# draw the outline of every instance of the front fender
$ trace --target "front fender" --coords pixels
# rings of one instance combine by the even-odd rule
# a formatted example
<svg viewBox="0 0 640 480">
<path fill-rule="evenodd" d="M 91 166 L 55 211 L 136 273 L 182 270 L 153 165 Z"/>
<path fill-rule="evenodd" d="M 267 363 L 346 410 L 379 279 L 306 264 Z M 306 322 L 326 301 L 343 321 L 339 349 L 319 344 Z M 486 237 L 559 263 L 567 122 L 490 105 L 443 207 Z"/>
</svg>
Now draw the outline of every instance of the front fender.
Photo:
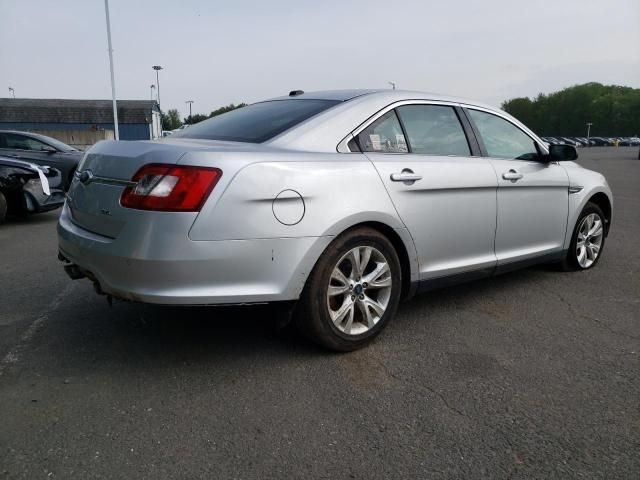
<svg viewBox="0 0 640 480">
<path fill-rule="evenodd" d="M 569 193 L 569 209 L 568 226 L 565 237 L 564 246 L 565 250 L 569 249 L 575 227 L 581 213 L 586 205 L 596 194 L 601 193 L 607 196 L 611 206 L 613 217 L 613 197 L 612 192 L 603 176 L 603 183 L 599 185 L 592 184 L 587 186 L 579 185 L 573 183 L 572 187 L 584 186 L 582 190 L 576 193 Z M 610 217 L 608 229 L 611 225 L 611 219 Z"/>
</svg>

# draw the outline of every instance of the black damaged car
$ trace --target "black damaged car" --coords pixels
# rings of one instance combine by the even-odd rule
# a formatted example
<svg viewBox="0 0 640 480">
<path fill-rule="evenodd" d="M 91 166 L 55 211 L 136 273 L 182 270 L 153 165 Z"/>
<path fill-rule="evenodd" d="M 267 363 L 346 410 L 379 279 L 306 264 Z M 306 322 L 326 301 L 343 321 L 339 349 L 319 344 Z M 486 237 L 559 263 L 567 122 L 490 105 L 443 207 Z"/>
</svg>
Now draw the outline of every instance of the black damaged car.
<svg viewBox="0 0 640 480">
<path fill-rule="evenodd" d="M 78 164 L 83 156 L 82 152 L 60 141 L 50 137 L 30 132 L 6 130 L 0 130 L 0 155 L 44 166 L 52 167 L 59 170 L 62 174 L 62 180 L 61 187 L 66 191 L 69 187 Z"/>
<path fill-rule="evenodd" d="M 62 189 L 63 179 L 61 172 L 57 169 L 0 156 L 0 223 L 2 223 L 8 215 L 21 216 L 32 213 L 38 213 L 50 211 L 60 207 L 64 204 L 65 195 Z"/>
</svg>

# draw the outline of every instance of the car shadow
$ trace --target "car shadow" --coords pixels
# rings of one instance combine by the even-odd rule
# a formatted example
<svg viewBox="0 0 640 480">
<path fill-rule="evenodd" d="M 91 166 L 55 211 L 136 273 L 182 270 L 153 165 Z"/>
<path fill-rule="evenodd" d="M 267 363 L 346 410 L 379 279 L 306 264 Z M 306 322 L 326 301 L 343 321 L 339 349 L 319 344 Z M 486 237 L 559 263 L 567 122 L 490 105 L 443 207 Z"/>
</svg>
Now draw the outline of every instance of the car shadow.
<svg viewBox="0 0 640 480">
<path fill-rule="evenodd" d="M 279 330 L 275 329 L 273 308 L 269 306 L 186 307 L 157 306 L 115 301 L 110 308 L 104 297 L 96 296 L 90 285 L 78 283 L 70 295 L 62 301 L 59 308 L 49 314 L 33 341 L 36 345 L 34 358 L 41 375 L 79 377 L 100 372 L 111 374 L 114 370 L 124 374 L 140 373 L 154 369 L 214 368 L 218 364 L 272 364 L 295 362 L 302 358 L 327 357 L 329 353 L 301 337 L 291 329 Z"/>
<path fill-rule="evenodd" d="M 329 359 L 340 355 L 323 349 L 304 339 L 291 328 L 276 330 L 274 308 L 268 305 L 246 306 L 191 307 L 156 306 L 116 301 L 110 308 L 104 297 L 96 296 L 88 283 L 78 282 L 72 291 L 54 312 L 50 313 L 38 336 L 37 354 L 47 355 L 47 362 L 38 362 L 53 375 L 83 375 L 90 371 L 113 371 L 114 367 L 123 372 L 143 371 L 149 368 L 210 368 L 220 363 L 227 365 L 239 362 L 253 364 L 266 363 L 273 366 L 320 358 Z M 411 325 L 413 334 L 424 332 L 427 341 L 433 312 L 446 313 L 454 304 L 462 308 L 475 308 L 480 298 L 493 295 L 505 287 L 518 288 L 539 282 L 542 277 L 559 274 L 540 266 L 491 278 L 475 281 L 420 295 L 409 301 L 401 303 L 398 314 L 385 333 L 369 347 L 372 353 L 401 341 L 405 330 Z"/>
</svg>

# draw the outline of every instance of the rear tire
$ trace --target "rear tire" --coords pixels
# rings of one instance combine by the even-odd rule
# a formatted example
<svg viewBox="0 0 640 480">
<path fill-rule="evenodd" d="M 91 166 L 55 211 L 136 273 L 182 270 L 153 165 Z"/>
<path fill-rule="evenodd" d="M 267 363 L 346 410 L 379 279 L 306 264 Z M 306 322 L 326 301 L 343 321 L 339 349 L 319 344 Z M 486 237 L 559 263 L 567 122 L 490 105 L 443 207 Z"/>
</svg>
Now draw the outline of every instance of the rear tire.
<svg viewBox="0 0 640 480">
<path fill-rule="evenodd" d="M 588 202 L 579 216 L 574 229 L 569 249 L 565 258 L 560 265 L 563 271 L 577 271 L 590 269 L 595 266 L 601 257 L 605 244 L 606 232 L 605 215 L 599 206 L 594 203 Z"/>
<path fill-rule="evenodd" d="M 379 334 L 396 313 L 401 293 L 401 270 L 399 258 L 391 242 L 378 231 L 365 227 L 358 227 L 339 236 L 326 249 L 310 274 L 295 311 L 294 320 L 297 328 L 303 335 L 319 345 L 335 351 L 351 351 L 365 346 Z"/>
<path fill-rule="evenodd" d="M 2 192 L 0 192 L 0 224 L 2 224 L 3 223 L 5 219 L 7 214 L 8 206 L 6 198 Z"/>
</svg>

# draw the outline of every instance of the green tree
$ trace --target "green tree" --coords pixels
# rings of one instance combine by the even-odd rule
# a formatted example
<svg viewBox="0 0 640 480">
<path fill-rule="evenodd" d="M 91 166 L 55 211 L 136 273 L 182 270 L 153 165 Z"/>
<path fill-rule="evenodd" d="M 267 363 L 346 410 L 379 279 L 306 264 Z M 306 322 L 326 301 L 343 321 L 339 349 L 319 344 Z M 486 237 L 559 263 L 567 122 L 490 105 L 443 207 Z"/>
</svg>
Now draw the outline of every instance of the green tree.
<svg viewBox="0 0 640 480">
<path fill-rule="evenodd" d="M 199 114 L 194 114 L 184 119 L 184 124 L 189 125 L 191 125 L 197 123 L 206 119 L 209 118 L 207 115 Z"/>
<path fill-rule="evenodd" d="M 640 89 L 614 85 L 604 85 L 593 82 L 574 86 L 546 95 L 540 94 L 533 100 L 526 98 L 516 98 L 503 102 L 502 108 L 541 135 L 586 136 L 586 122 L 592 122 L 591 136 L 631 136 L 640 133 Z"/>
<path fill-rule="evenodd" d="M 241 103 L 237 105 L 235 105 L 232 103 L 228 105 L 217 109 L 211 112 L 209 116 L 209 118 L 240 108 L 241 108 L 247 105 L 246 103 Z"/>
<path fill-rule="evenodd" d="M 174 130 L 178 128 L 182 125 L 182 121 L 180 119 L 180 115 L 177 109 L 169 109 L 166 114 L 162 112 L 162 126 L 163 130 Z"/>
<path fill-rule="evenodd" d="M 241 108 L 247 105 L 246 103 L 241 103 L 237 105 L 232 103 L 226 106 L 217 109 L 213 111 L 208 115 L 198 114 L 194 114 L 184 119 L 184 124 L 191 125 L 202 121 L 208 118 L 214 117 L 221 114 L 229 112 L 236 109 Z"/>
</svg>

